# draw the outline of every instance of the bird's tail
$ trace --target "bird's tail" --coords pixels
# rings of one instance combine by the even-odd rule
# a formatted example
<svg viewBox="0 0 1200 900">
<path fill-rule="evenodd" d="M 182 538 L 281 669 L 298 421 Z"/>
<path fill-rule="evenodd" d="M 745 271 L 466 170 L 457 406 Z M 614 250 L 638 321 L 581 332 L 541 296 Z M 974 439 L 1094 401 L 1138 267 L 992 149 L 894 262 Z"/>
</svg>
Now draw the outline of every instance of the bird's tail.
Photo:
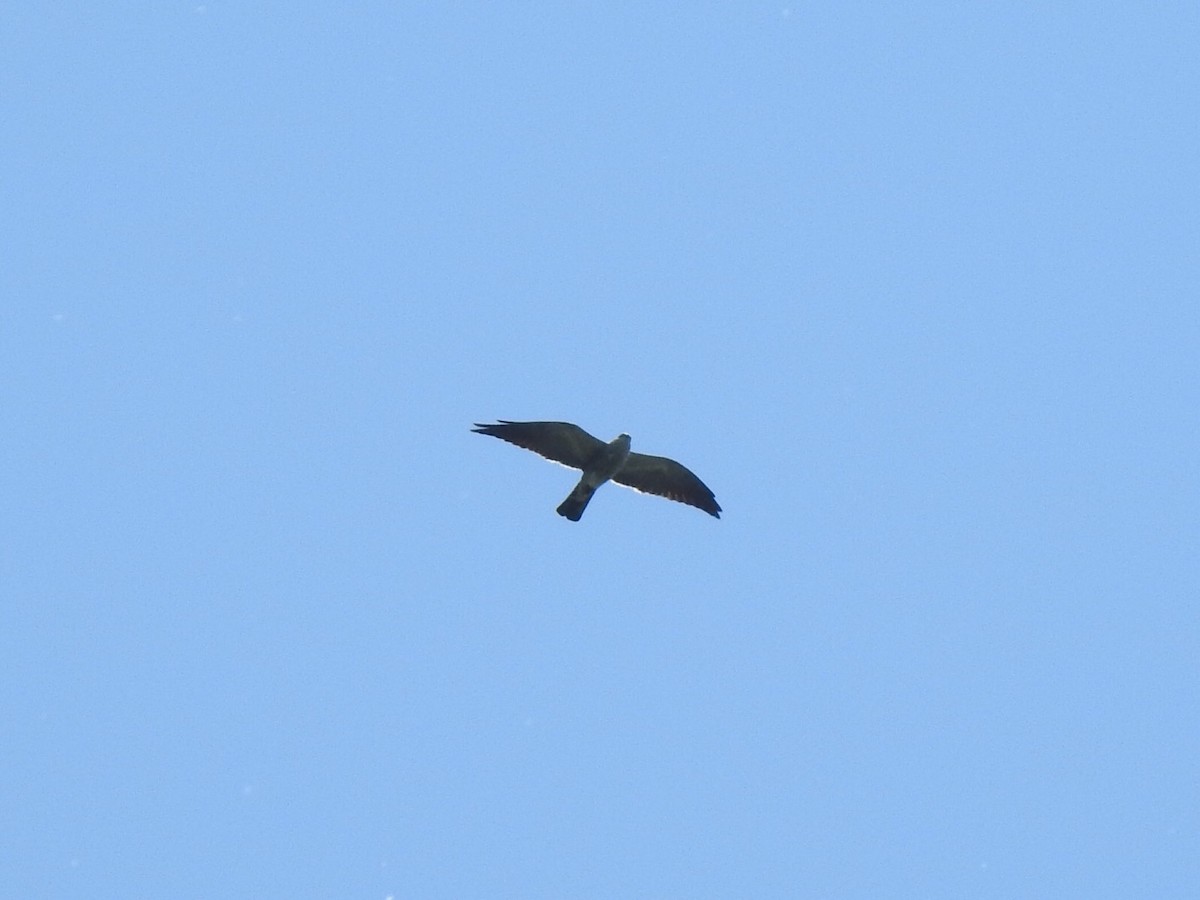
<svg viewBox="0 0 1200 900">
<path fill-rule="evenodd" d="M 558 514 L 563 516 L 572 521 L 579 521 L 584 511 L 595 491 L 594 487 L 588 486 L 581 482 L 572 491 L 557 509 Z"/>
</svg>

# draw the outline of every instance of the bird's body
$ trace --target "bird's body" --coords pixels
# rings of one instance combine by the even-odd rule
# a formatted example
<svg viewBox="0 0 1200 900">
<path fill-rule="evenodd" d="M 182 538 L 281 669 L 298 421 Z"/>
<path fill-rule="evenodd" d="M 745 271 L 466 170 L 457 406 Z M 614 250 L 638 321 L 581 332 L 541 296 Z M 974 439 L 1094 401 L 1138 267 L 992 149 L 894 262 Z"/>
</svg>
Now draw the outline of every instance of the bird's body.
<svg viewBox="0 0 1200 900">
<path fill-rule="evenodd" d="M 571 493 L 556 510 L 559 514 L 572 521 L 579 521 L 588 503 L 598 487 L 615 476 L 626 463 L 630 454 L 631 440 L 630 435 L 622 433 L 612 441 L 598 449 L 584 470 L 581 479 Z"/>
<path fill-rule="evenodd" d="M 574 424 L 559 422 L 514 422 L 500 420 L 496 425 L 477 425 L 472 431 L 502 439 L 563 465 L 583 471 L 580 481 L 556 511 L 571 521 L 578 521 L 597 488 L 609 480 L 641 492 L 653 494 L 694 506 L 718 518 L 721 510 L 711 490 L 688 469 L 671 459 L 631 452 L 631 436 L 623 433 L 606 444 Z"/>
</svg>

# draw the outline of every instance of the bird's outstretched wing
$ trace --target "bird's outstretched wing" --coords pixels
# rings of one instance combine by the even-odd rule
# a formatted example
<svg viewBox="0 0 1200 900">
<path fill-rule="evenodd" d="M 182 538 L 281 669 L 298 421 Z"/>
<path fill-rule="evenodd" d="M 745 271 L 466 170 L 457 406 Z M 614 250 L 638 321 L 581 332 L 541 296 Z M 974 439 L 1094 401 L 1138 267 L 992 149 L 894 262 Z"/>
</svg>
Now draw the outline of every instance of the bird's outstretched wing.
<svg viewBox="0 0 1200 900">
<path fill-rule="evenodd" d="M 637 453 L 630 453 L 624 465 L 613 477 L 614 482 L 644 493 L 652 494 L 696 507 L 719 519 L 721 509 L 712 491 L 693 473 L 681 464 L 668 458 Z"/>
<path fill-rule="evenodd" d="M 560 422 L 514 422 L 500 419 L 497 424 L 487 425 L 476 423 L 473 432 L 500 438 L 517 446 L 534 452 L 550 460 L 572 468 L 584 469 L 597 453 L 607 447 L 604 443 L 575 424 Z"/>
</svg>

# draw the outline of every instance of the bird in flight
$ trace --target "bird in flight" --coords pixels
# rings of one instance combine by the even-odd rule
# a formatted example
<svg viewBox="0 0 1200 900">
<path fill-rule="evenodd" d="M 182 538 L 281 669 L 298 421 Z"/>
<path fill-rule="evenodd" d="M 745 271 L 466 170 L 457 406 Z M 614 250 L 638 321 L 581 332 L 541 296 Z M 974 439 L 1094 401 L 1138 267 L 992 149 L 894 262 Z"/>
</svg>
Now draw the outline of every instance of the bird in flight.
<svg viewBox="0 0 1200 900">
<path fill-rule="evenodd" d="M 513 422 L 499 419 L 497 424 L 485 425 L 476 423 L 473 432 L 496 437 L 568 467 L 581 470 L 583 474 L 577 485 L 557 509 L 557 513 L 572 521 L 578 521 L 598 487 L 609 480 L 643 493 L 652 494 L 696 507 L 719 519 L 721 510 L 712 491 L 693 473 L 681 464 L 668 458 L 631 452 L 631 437 L 623 433 L 606 444 L 576 425 L 562 422 Z"/>
</svg>

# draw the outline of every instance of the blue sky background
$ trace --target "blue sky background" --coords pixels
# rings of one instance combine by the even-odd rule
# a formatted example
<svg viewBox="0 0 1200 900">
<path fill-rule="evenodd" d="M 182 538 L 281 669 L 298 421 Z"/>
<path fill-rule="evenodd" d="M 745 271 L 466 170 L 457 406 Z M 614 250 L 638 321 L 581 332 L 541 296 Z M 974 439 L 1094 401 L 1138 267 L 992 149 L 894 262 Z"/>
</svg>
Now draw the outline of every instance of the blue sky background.
<svg viewBox="0 0 1200 900">
<path fill-rule="evenodd" d="M 432 897 L 1191 898 L 1200 880 L 1200 473 L 1200 140 L 1200 16 L 1194 3 L 1055 3 L 7 4 L 0 14 L 0 445 L 0 882 L 9 897 L 428 898 Z M 575 525 L 553 514 L 572 475 L 468 428 L 495 418 L 573 420 L 604 439 L 628 430 L 637 449 L 679 457 L 717 492 L 724 518 L 609 486 Z"/>
</svg>

